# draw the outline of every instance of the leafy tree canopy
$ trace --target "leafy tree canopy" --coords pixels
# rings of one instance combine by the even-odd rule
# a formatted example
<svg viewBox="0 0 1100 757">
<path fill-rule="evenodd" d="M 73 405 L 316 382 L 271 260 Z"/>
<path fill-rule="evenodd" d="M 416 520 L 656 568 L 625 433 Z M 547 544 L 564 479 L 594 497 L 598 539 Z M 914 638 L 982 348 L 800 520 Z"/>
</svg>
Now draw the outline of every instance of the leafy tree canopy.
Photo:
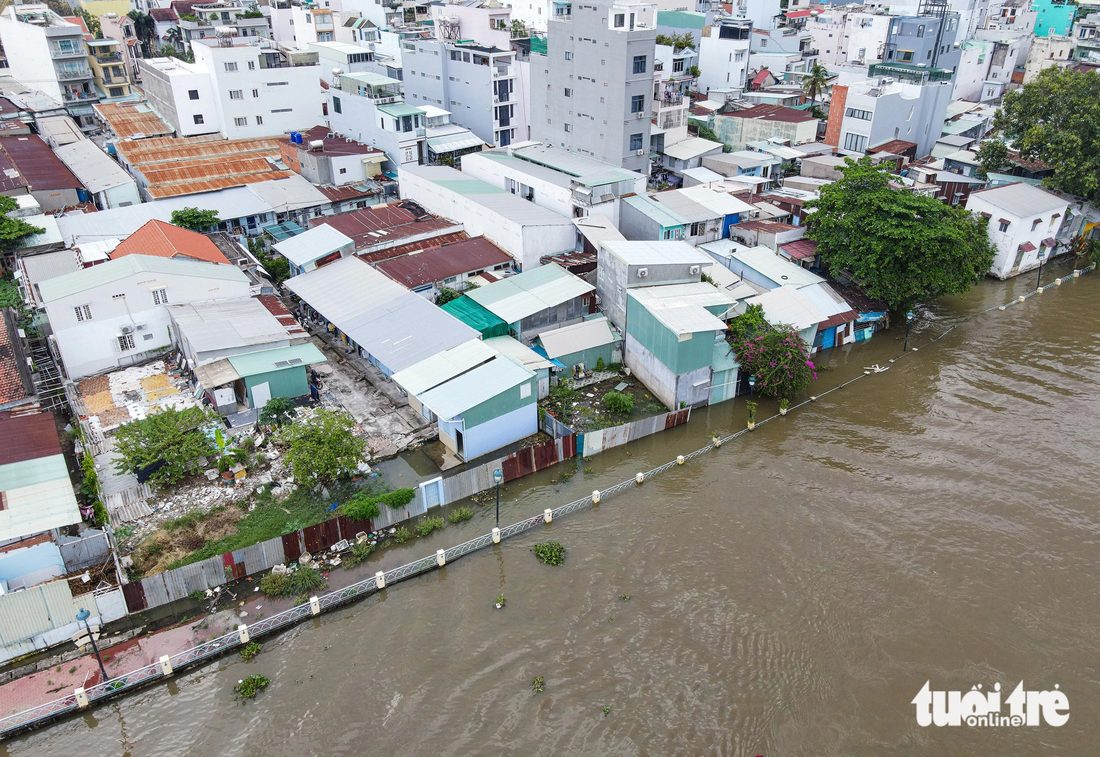
<svg viewBox="0 0 1100 757">
<path fill-rule="evenodd" d="M 350 476 L 365 459 L 365 442 L 353 434 L 354 421 L 347 412 L 322 408 L 315 411 L 312 417 L 283 427 L 276 437 L 276 442 L 286 449 L 285 458 L 292 468 L 296 481 L 305 486 L 331 483 L 342 477 Z"/>
<path fill-rule="evenodd" d="M 437 297 L 436 304 L 440 306 L 459 298 L 462 294 L 453 289 L 446 287 L 440 289 L 440 291 Z"/>
<path fill-rule="evenodd" d="M 192 462 L 198 458 L 212 455 L 218 448 L 206 429 L 217 420 L 212 413 L 202 408 L 192 407 L 181 411 L 169 408 L 140 420 L 132 421 L 120 427 L 115 435 L 117 459 L 116 468 L 120 473 L 127 473 L 154 465 L 162 465 L 148 479 L 155 484 L 175 484 L 189 473 Z"/>
<path fill-rule="evenodd" d="M 976 158 L 983 169 L 987 172 L 999 173 L 1011 168 L 1012 164 L 1008 157 L 1008 147 L 1004 142 L 998 139 L 993 139 L 983 142 L 976 154 Z"/>
<path fill-rule="evenodd" d="M 885 166 L 874 166 L 868 157 L 855 161 L 847 158 L 842 179 L 822 188 L 818 199 L 806 205 L 817 210 L 807 218 L 807 237 L 818 242 L 818 252 L 831 269 L 846 271 L 860 283 L 871 297 L 885 301 L 892 309 L 904 309 L 919 300 L 967 291 L 991 266 L 995 251 L 988 239 L 986 224 L 962 208 L 947 206 L 936 199 L 892 187 Z"/>
<path fill-rule="evenodd" d="M 1040 160 L 1054 169 L 1054 174 L 1043 181 L 1048 187 L 1058 189 L 1096 201 L 1100 199 L 1100 116 L 1100 74 L 1053 67 L 1042 71 L 1035 81 L 1005 95 L 1002 108 L 997 114 L 994 124 L 1025 158 Z"/>
<path fill-rule="evenodd" d="M 291 398 L 283 397 L 273 397 L 264 405 L 259 414 L 258 421 L 260 425 L 272 427 L 281 427 L 292 420 L 295 409 L 295 403 Z"/>
<path fill-rule="evenodd" d="M 201 210 L 191 207 L 185 207 L 171 212 L 171 224 L 195 231 L 204 231 L 218 224 L 218 215 L 216 210 Z"/>
<path fill-rule="evenodd" d="M 31 225 L 22 219 L 9 217 L 7 214 L 17 209 L 18 205 L 17 201 L 8 196 L 0 195 L 0 250 L 10 250 L 15 248 L 20 240 L 30 235 L 44 233 L 44 229 Z"/>
<path fill-rule="evenodd" d="M 731 334 L 731 343 L 743 370 L 756 379 L 755 391 L 762 395 L 792 400 L 807 388 L 812 380 L 817 378 L 815 367 L 809 358 L 808 346 L 796 330 L 789 326 L 780 324 L 753 331 L 745 330 Z"/>
</svg>

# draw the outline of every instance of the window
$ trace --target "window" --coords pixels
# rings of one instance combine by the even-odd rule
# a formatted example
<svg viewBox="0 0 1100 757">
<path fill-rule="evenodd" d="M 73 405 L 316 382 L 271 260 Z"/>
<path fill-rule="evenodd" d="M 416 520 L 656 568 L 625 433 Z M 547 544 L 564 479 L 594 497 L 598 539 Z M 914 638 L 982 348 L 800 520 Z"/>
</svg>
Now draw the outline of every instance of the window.
<svg viewBox="0 0 1100 757">
<path fill-rule="evenodd" d="M 1036 230 L 1041 222 L 1041 219 L 1035 219 L 1033 222 L 1032 227 L 1032 231 Z"/>
<path fill-rule="evenodd" d="M 335 113 L 342 113 L 342 108 L 341 101 L 339 97 L 333 96 L 332 101 L 333 109 Z"/>
<path fill-rule="evenodd" d="M 848 132 L 845 136 L 845 150 L 860 152 L 864 152 L 869 137 Z"/>
<path fill-rule="evenodd" d="M 168 304 L 168 300 L 165 288 L 158 289 L 152 290 L 152 294 L 154 303 L 156 305 Z"/>
<path fill-rule="evenodd" d="M 645 95 L 635 95 L 631 97 L 631 113 L 640 113 L 644 111 Z"/>
<path fill-rule="evenodd" d="M 767 39 L 761 39 L 759 42 L 761 48 L 765 48 L 767 45 Z"/>
<path fill-rule="evenodd" d="M 924 35 L 925 29 L 924 25 L 918 25 L 917 31 L 917 35 L 916 36 L 921 39 Z"/>
<path fill-rule="evenodd" d="M 630 150 L 641 150 L 643 146 L 642 141 L 644 136 L 640 133 L 630 135 Z"/>
<path fill-rule="evenodd" d="M 566 51 L 565 50 L 564 55 L 565 60 L 570 61 L 572 60 L 572 55 L 571 51 Z"/>
<path fill-rule="evenodd" d="M 255 70 L 256 66 L 256 65 L 255 61 L 248 61 L 248 70 Z"/>
<path fill-rule="evenodd" d="M 199 125 L 204 124 L 204 119 L 203 115 L 199 114 L 193 116 L 194 124 Z"/>
<path fill-rule="evenodd" d="M 258 89 L 254 89 L 253 88 L 252 93 L 253 98 L 259 98 L 259 91 Z"/>
<path fill-rule="evenodd" d="M 572 89 L 570 88 L 565 88 L 564 91 L 565 97 L 572 97 Z"/>
<path fill-rule="evenodd" d="M 614 28 L 622 28 L 625 24 L 625 14 L 614 14 Z"/>
<path fill-rule="evenodd" d="M 198 90 L 189 90 L 188 95 L 190 100 L 199 100 L 199 94 Z"/>
<path fill-rule="evenodd" d="M 571 132 L 571 125 L 567 123 L 565 124 L 564 125 L 564 129 L 567 133 Z"/>
<path fill-rule="evenodd" d="M 673 66 L 673 73 L 679 73 L 684 71 L 685 63 L 684 58 L 674 59 Z"/>
<path fill-rule="evenodd" d="M 261 125 L 263 124 L 263 120 L 262 116 L 256 116 L 255 119 L 256 119 L 256 123 L 257 125 Z"/>
<path fill-rule="evenodd" d="M 271 113 L 277 113 L 292 112 L 293 108 L 283 108 L 281 109 L 273 109 L 272 108 Z"/>
<path fill-rule="evenodd" d="M 118 345 L 121 352 L 123 352 L 135 349 L 135 344 L 133 335 L 129 334 L 123 334 L 117 336 Z"/>
<path fill-rule="evenodd" d="M 288 82 L 284 81 L 280 82 L 272 82 L 266 83 L 266 86 L 284 86 L 288 84 Z"/>
<path fill-rule="evenodd" d="M 347 173 L 347 169 L 345 168 L 340 168 L 339 170 L 339 174 L 345 174 Z"/>
<path fill-rule="evenodd" d="M 693 222 L 691 225 L 689 234 L 692 236 L 699 236 L 705 233 L 706 222 Z"/>
<path fill-rule="evenodd" d="M 524 383 L 519 387 L 520 391 L 520 397 L 521 399 L 530 397 L 532 393 L 530 383 Z"/>
<path fill-rule="evenodd" d="M 109 90 L 109 97 L 121 97 L 125 94 L 123 88 L 119 87 L 110 87 Z"/>
<path fill-rule="evenodd" d="M 1003 233 L 1008 231 L 1010 225 L 1008 221 L 1003 219 L 999 221 L 998 231 Z"/>
<path fill-rule="evenodd" d="M 639 56 L 634 56 L 633 61 L 633 74 L 644 74 L 647 70 L 647 56 L 643 55 Z"/>
<path fill-rule="evenodd" d="M 81 306 L 74 307 L 77 321 L 81 322 L 92 319 L 92 317 L 89 305 L 85 305 Z"/>
<path fill-rule="evenodd" d="M 898 51 L 897 60 L 904 62 L 909 62 L 913 61 L 914 55 L 913 51 Z"/>
<path fill-rule="evenodd" d="M 224 67 L 226 72 L 235 72 L 238 70 L 238 66 L 236 62 L 225 62 Z"/>
<path fill-rule="evenodd" d="M 868 121 L 872 120 L 873 112 L 861 110 L 851 108 L 847 108 L 845 112 L 846 116 Z"/>
<path fill-rule="evenodd" d="M 231 100 L 239 100 L 243 99 L 243 90 L 230 90 L 229 95 Z"/>
<path fill-rule="evenodd" d="M 234 117 L 234 125 L 238 127 L 243 127 L 247 126 L 247 117 Z"/>
</svg>

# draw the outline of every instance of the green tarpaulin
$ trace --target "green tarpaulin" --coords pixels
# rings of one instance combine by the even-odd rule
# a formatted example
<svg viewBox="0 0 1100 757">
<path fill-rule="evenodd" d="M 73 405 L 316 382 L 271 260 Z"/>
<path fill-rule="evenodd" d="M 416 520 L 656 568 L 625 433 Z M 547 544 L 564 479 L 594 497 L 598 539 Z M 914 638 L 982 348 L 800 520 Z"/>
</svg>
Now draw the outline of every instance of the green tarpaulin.
<svg viewBox="0 0 1100 757">
<path fill-rule="evenodd" d="M 481 332 L 483 339 L 509 335 L 509 325 L 504 321 L 468 297 L 463 296 L 444 304 L 443 309 L 469 326 Z"/>
</svg>

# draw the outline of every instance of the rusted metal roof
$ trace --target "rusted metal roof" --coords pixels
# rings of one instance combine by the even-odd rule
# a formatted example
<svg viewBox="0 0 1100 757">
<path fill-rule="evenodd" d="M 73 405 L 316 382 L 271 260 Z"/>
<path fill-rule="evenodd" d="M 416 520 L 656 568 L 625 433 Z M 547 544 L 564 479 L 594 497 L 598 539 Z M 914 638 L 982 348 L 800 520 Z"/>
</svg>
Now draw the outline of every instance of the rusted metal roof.
<svg viewBox="0 0 1100 757">
<path fill-rule="evenodd" d="M 155 170 L 157 164 L 187 162 L 230 158 L 237 156 L 280 158 L 279 139 L 257 139 L 192 141 L 188 140 L 154 140 L 132 141 L 118 144 L 116 148 L 121 156 L 129 163 L 140 168 L 144 174 L 148 170 Z"/>
<path fill-rule="evenodd" d="M 42 413 L 27 415 L 18 415 L 11 412 L 0 412 L 0 438 L 11 440 L 19 440 L 18 444 L 0 444 L 0 465 L 5 465 L 63 454 L 52 414 Z"/>
<path fill-rule="evenodd" d="M 21 400 L 29 395 L 30 382 L 23 365 L 18 347 L 14 330 L 16 326 L 14 319 L 9 317 L 9 313 L 15 312 L 6 309 L 0 313 L 0 405 Z"/>
<path fill-rule="evenodd" d="M 451 222 L 427 213 L 414 203 L 402 202 L 359 209 L 346 213 L 313 219 L 309 222 L 311 226 L 326 224 L 332 226 L 354 240 L 356 249 L 361 249 L 435 231 L 440 231 L 455 226 Z"/>
<path fill-rule="evenodd" d="M 409 288 L 413 288 L 459 275 L 511 262 L 513 257 L 482 236 L 434 247 L 412 254 L 378 263 L 376 267 L 393 279 Z"/>
<path fill-rule="evenodd" d="M 170 197 L 201 193 L 236 187 L 247 184 L 288 178 L 296 174 L 289 171 L 274 171 L 269 173 L 244 176 L 219 178 L 194 181 L 186 183 L 174 184 L 146 188 L 148 193 L 153 199 L 162 199 Z"/>
<path fill-rule="evenodd" d="M 36 135 L 0 137 L 0 148 L 16 171 L 20 173 L 32 191 L 62 189 L 81 189 L 84 187 L 77 178 L 54 153 L 44 141 Z"/>
<path fill-rule="evenodd" d="M 169 135 L 174 134 L 174 129 L 165 122 L 160 117 L 146 102 L 136 103 L 94 103 L 93 108 L 119 138 L 123 140 L 135 137 Z"/>
<path fill-rule="evenodd" d="M 451 233 L 398 246 L 358 255 L 360 259 L 372 264 L 406 255 L 438 245 L 461 241 L 470 237 L 464 232 Z"/>
</svg>

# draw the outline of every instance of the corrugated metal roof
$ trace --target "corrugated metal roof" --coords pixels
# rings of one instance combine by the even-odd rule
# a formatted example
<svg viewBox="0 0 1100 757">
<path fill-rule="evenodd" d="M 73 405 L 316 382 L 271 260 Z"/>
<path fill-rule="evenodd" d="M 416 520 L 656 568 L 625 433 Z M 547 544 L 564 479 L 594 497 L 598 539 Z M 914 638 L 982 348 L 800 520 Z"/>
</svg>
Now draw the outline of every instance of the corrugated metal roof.
<svg viewBox="0 0 1100 757">
<path fill-rule="evenodd" d="M 52 455 L 0 466 L 0 489 L 8 506 L 0 510 L 0 541 L 29 535 L 79 522 L 81 518 L 63 454 Z"/>
<path fill-rule="evenodd" d="M 631 197 L 623 198 L 622 202 L 644 214 L 660 225 L 664 229 L 688 224 L 689 220 L 680 215 L 671 208 L 659 203 L 651 197 L 642 195 L 636 195 Z"/>
<path fill-rule="evenodd" d="M 724 180 L 725 177 L 707 168 L 701 166 L 695 168 L 685 169 L 682 173 L 684 177 L 691 178 L 696 181 L 704 184 Z"/>
<path fill-rule="evenodd" d="M 406 287 L 413 288 L 459 275 L 512 262 L 512 257 L 484 237 L 480 236 L 422 250 L 411 254 L 379 262 L 375 267 Z"/>
<path fill-rule="evenodd" d="M 444 420 L 451 420 L 465 411 L 491 399 L 496 396 L 534 378 L 533 372 L 504 357 L 496 358 L 419 396 L 420 402 Z"/>
<path fill-rule="evenodd" d="M 306 365 L 310 365 L 328 361 L 325 356 L 311 341 L 302 344 L 262 351 L 231 356 L 227 358 L 235 371 L 242 377 L 251 376 Z"/>
<path fill-rule="evenodd" d="M 553 359 L 560 356 L 613 343 L 621 339 L 612 330 L 606 317 L 601 316 L 570 326 L 541 333 L 538 339 L 549 358 Z"/>
<path fill-rule="evenodd" d="M 91 106 L 121 140 L 132 138 L 149 137 L 174 134 L 174 129 L 162 120 L 146 102 L 138 103 L 99 103 Z"/>
<path fill-rule="evenodd" d="M 180 276 L 191 276 L 237 282 L 248 284 L 248 278 L 236 266 L 211 264 L 207 262 L 173 258 L 165 258 L 142 255 L 129 255 L 119 259 L 110 261 L 42 282 L 39 287 L 44 302 L 49 302 L 119 280 L 134 274 L 144 272 Z"/>
<path fill-rule="evenodd" d="M 194 368 L 197 383 L 207 389 L 213 389 L 241 378 L 227 358 L 223 358 Z"/>
<path fill-rule="evenodd" d="M 772 325 L 787 324 L 800 332 L 825 320 L 829 317 L 819 310 L 793 286 L 783 286 L 746 300 L 747 304 L 761 306 L 766 320 Z"/>
<path fill-rule="evenodd" d="M 688 138 L 665 148 L 664 155 L 675 159 L 686 160 L 701 156 L 716 150 L 720 152 L 724 144 L 700 138 Z"/>
<path fill-rule="evenodd" d="M 822 278 L 802 267 L 787 260 L 765 247 L 758 247 L 735 251 L 729 256 L 781 286 L 791 286 L 800 287 L 823 282 Z"/>
<path fill-rule="evenodd" d="M 10 412 L 0 412 L 0 439 L 19 440 L 19 444 L 0 444 L 0 467 L 19 462 L 58 455 L 62 452 L 52 414 L 42 413 L 23 415 L 14 415 Z"/>
<path fill-rule="evenodd" d="M 577 182 L 589 186 L 596 186 L 624 181 L 634 181 L 641 178 L 641 174 L 586 156 L 544 143 L 538 143 L 512 149 L 512 153 L 520 158 L 566 174 L 575 178 Z"/>
<path fill-rule="evenodd" d="M 408 237 L 454 229 L 453 223 L 425 212 L 413 202 L 401 202 L 358 209 L 345 213 L 310 219 L 310 226 L 330 225 L 353 239 L 357 250 L 379 245 L 395 244 Z"/>
<path fill-rule="evenodd" d="M 303 267 L 331 253 L 354 246 L 354 240 L 330 225 L 322 224 L 311 228 L 274 245 L 274 249 L 296 266 Z"/>
<path fill-rule="evenodd" d="M 600 243 L 603 249 L 630 265 L 685 264 L 713 265 L 714 260 L 703 252 L 683 241 L 615 241 Z"/>
<path fill-rule="evenodd" d="M 707 282 L 693 282 L 695 283 L 673 284 L 637 288 L 631 291 L 638 301 L 643 303 L 660 302 L 671 302 L 688 303 L 702 307 L 729 306 L 737 300 L 729 291 L 716 287 Z"/>
<path fill-rule="evenodd" d="M 392 375 L 391 379 L 409 394 L 417 396 L 495 357 L 497 353 L 482 340 L 474 339 L 432 356 Z"/>
<path fill-rule="evenodd" d="M 478 332 L 418 295 L 414 294 L 357 258 L 349 257 L 308 273 L 290 278 L 285 285 L 372 355 L 392 372 L 400 371 L 428 357 L 477 337 Z"/>
<path fill-rule="evenodd" d="M 72 249 L 67 249 L 48 253 L 26 256 L 20 259 L 20 263 L 26 273 L 27 283 L 32 284 L 37 283 L 82 269 Z"/>
<path fill-rule="evenodd" d="M 257 299 L 250 297 L 242 297 L 233 299 L 213 300 L 168 306 L 169 313 L 180 333 L 196 352 L 231 349 L 288 341 L 288 335 L 282 323 Z"/>
<path fill-rule="evenodd" d="M 485 338 L 509 334 L 510 329 L 507 323 L 468 297 L 464 296 L 453 300 L 443 305 L 442 309 L 459 319 L 479 332 Z"/>
<path fill-rule="evenodd" d="M 32 191 L 58 189 L 79 189 L 83 186 L 79 180 L 38 135 L 19 136 L 0 137 L 0 148 L 7 156 L 8 160 L 23 177 Z"/>
<path fill-rule="evenodd" d="M 1012 215 L 1023 218 L 1067 207 L 1068 203 L 1060 198 L 1029 184 L 1021 182 L 973 192 L 970 196 L 986 202 Z M 944 180 L 950 180 L 950 175 L 947 175 Z"/>
<path fill-rule="evenodd" d="M 471 291 L 465 295 L 508 323 L 515 323 L 537 313 L 593 291 L 595 287 L 556 264 L 551 263 Z"/>
<path fill-rule="evenodd" d="M 553 364 L 550 360 L 531 349 L 510 336 L 500 336 L 484 340 L 486 344 L 498 353 L 515 361 L 532 371 L 551 368 Z"/>
<path fill-rule="evenodd" d="M 652 289 L 659 289 L 663 287 L 642 287 L 628 290 L 628 297 L 633 299 L 648 311 L 671 332 L 678 335 L 720 331 L 726 329 L 726 324 L 699 304 L 690 301 L 671 298 L 657 298 L 647 297 L 646 293 Z M 717 293 L 719 290 L 704 283 Z"/>
<path fill-rule="evenodd" d="M 96 193 L 120 186 L 135 183 L 133 178 L 114 160 L 89 139 L 76 142 L 58 147 L 55 151 L 58 157 L 77 177 L 89 191 Z"/>
</svg>

